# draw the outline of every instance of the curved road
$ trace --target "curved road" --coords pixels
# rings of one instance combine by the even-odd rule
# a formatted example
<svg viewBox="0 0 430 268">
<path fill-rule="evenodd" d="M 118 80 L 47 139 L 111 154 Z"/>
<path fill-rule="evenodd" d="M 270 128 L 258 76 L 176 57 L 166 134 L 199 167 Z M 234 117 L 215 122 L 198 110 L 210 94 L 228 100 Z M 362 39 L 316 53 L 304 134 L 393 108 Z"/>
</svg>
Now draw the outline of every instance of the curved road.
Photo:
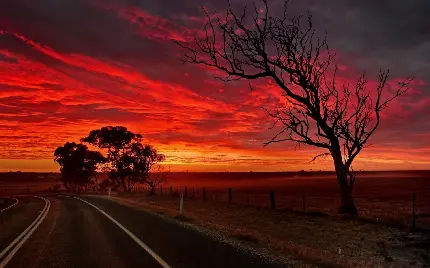
<svg viewBox="0 0 430 268">
<path fill-rule="evenodd" d="M 40 224 L 16 252 L 14 256 L 9 259 L 5 267 L 90 267 L 191 267 L 281 267 L 266 263 L 254 255 L 250 255 L 225 244 L 213 240 L 201 234 L 164 220 L 160 217 L 124 206 L 106 199 L 95 197 L 77 197 L 57 195 L 45 197 L 48 201 L 33 197 L 17 197 L 20 203 L 4 212 L 4 222 L 0 226 L 0 252 L 5 248 L 38 217 L 46 216 Z M 7 254 L 0 258 L 0 268 L 4 265 Z M 49 210 L 44 210 L 48 205 L 49 201 Z"/>
<path fill-rule="evenodd" d="M 4 211 L 12 207 L 18 203 L 20 201 L 15 198 L 11 197 L 1 197 L 0 200 L 0 212 L 3 211 Z"/>
</svg>

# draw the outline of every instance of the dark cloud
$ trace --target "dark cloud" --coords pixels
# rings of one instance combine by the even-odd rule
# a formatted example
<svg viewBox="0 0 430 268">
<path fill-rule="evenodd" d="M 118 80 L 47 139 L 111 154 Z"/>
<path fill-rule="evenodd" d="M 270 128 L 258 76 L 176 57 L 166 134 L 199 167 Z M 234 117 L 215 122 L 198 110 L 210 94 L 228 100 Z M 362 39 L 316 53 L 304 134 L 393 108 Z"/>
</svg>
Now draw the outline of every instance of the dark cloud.
<svg viewBox="0 0 430 268">
<path fill-rule="evenodd" d="M 3 62 L 12 63 L 18 63 L 18 59 L 13 57 L 7 56 L 9 55 L 1 54 L 0 52 L 0 62 L 3 61 Z"/>
<path fill-rule="evenodd" d="M 320 31 L 327 30 L 330 44 L 333 49 L 346 53 L 351 53 L 356 56 L 349 58 L 351 63 L 363 70 L 375 71 L 381 68 L 391 68 L 397 74 L 422 76 L 427 74 L 430 69 L 430 16 L 430 2 L 425 0 L 404 1 L 400 0 L 391 1 L 387 0 L 375 1 L 370 0 L 358 1 L 329 0 L 331 1 L 308 1 L 310 11 L 315 15 L 316 25 Z"/>
<path fill-rule="evenodd" d="M 44 45 L 48 46 L 59 52 L 72 53 L 80 53 L 101 58 L 120 58 L 125 61 L 136 59 L 147 59 L 148 51 L 156 50 L 161 45 L 152 41 L 144 39 L 137 35 L 134 26 L 127 21 L 121 20 L 113 10 L 106 10 L 92 4 L 92 1 L 76 0 L 71 1 L 65 0 L 28 1 L 18 0 L 16 1 L 3 1 L 0 5 L 0 22 L 5 30 L 21 34 Z M 157 53 L 159 59 L 163 53 Z"/>
<path fill-rule="evenodd" d="M 202 5 L 213 11 L 223 11 L 227 5 L 226 1 L 209 0 L 200 2 L 194 0 L 176 1 L 165 0 L 155 1 L 131 0 L 106 1 L 62 0 L 28 1 L 18 0 L 16 1 L 3 1 L 0 5 L 0 20 L 4 28 L 20 32 L 31 39 L 36 40 L 61 52 L 77 52 L 102 58 L 106 57 L 126 61 L 141 60 L 160 68 L 173 64 L 178 65 L 176 55 L 172 55 L 173 44 L 168 42 L 157 42 L 143 38 L 136 33 L 136 25 L 119 18 L 115 8 L 124 7 L 132 7 L 139 8 L 155 16 L 159 16 L 179 24 L 187 24 L 193 18 L 203 18 Z M 424 75 L 430 68 L 430 2 L 426 0 L 405 1 L 397 0 L 393 1 L 385 0 L 377 1 L 306 0 L 302 1 L 291 1 L 291 10 L 294 15 L 310 10 L 315 17 L 316 25 L 320 33 L 328 32 L 330 43 L 333 49 L 348 53 L 358 54 L 360 57 L 348 58 L 357 68 L 374 71 L 382 67 L 394 69 L 396 73 L 403 73 L 415 75 Z M 273 0 L 269 2 L 272 9 L 282 10 L 283 1 Z M 160 76 L 160 72 L 153 72 L 154 68 L 139 66 L 155 77 Z M 243 0 L 231 0 L 234 6 L 239 7 L 249 3 Z M 148 51 L 158 51 L 155 55 Z"/>
<path fill-rule="evenodd" d="M 37 85 L 45 89 L 47 89 L 59 91 L 64 90 L 64 86 L 63 85 L 48 83 L 42 83 Z"/>
</svg>

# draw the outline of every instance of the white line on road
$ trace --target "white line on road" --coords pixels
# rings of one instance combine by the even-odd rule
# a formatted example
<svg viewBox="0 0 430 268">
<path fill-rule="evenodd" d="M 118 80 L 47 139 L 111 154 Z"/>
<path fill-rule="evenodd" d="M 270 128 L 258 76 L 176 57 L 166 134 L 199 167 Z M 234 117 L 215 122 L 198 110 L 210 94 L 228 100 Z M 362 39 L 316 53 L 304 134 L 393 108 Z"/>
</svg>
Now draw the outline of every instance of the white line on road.
<svg viewBox="0 0 430 268">
<path fill-rule="evenodd" d="M 172 268 L 159 256 L 148 246 L 143 242 L 135 235 L 112 217 L 104 211 L 91 203 L 87 201 L 77 197 L 73 197 L 91 206 L 97 210 L 105 216 L 114 223 L 121 229 L 131 238 L 142 248 L 156 260 L 162 267 L 167 268 Z"/>
<path fill-rule="evenodd" d="M 45 205 L 43 210 L 42 211 L 30 225 L 14 240 L 0 253 L 0 259 L 17 243 L 18 243 L 23 236 L 35 225 L 43 214 L 47 206 L 47 204 L 45 200 Z"/>
<path fill-rule="evenodd" d="M 15 198 L 8 198 L 10 199 L 14 199 L 15 201 L 16 202 L 11 205 L 5 208 L 0 210 L 0 212 L 2 212 L 8 209 L 9 209 L 17 204 L 18 204 L 19 200 Z"/>
<path fill-rule="evenodd" d="M 46 216 L 49 210 L 50 206 L 50 202 L 49 200 L 42 197 L 37 197 L 36 195 L 36 197 L 45 201 L 45 206 L 41 213 L 38 216 L 32 223 L 32 224 L 23 231 L 11 244 L 0 253 L 0 259 L 8 252 L 10 253 L 3 259 L 3 260 L 0 264 L 0 268 L 4 268 L 7 264 L 12 258 L 16 253 L 28 239 L 41 223 Z M 16 244 L 17 244 L 12 250 L 10 249 Z"/>
</svg>

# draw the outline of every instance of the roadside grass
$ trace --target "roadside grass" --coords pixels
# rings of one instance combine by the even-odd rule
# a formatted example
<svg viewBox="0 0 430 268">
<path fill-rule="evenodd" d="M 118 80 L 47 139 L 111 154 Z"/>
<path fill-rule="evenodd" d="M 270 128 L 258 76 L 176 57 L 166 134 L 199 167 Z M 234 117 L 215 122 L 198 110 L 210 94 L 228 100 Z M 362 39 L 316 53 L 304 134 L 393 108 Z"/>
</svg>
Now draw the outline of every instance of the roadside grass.
<svg viewBox="0 0 430 268">
<path fill-rule="evenodd" d="M 230 235 L 230 237 L 246 242 L 255 243 L 253 244 L 258 244 L 259 242 L 258 238 L 251 234 L 243 233 L 242 234 L 239 230 L 238 232 Z"/>
<path fill-rule="evenodd" d="M 188 217 L 182 214 L 176 214 L 178 215 L 174 216 L 174 220 L 175 219 L 181 222 L 189 222 L 187 223 L 193 222 L 193 219 L 190 217 Z"/>
</svg>

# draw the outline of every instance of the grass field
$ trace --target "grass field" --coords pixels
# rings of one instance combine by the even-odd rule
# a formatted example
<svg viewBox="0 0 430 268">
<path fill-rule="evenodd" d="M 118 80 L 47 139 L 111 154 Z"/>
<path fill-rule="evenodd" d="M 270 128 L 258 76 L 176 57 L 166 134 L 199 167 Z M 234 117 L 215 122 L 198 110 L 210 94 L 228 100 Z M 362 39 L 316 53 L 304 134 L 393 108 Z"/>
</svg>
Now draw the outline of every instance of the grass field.
<svg viewBox="0 0 430 268">
<path fill-rule="evenodd" d="M 205 188 L 205 197 L 207 201 L 222 202 L 228 202 L 228 188 L 231 188 L 232 196 L 232 203 L 261 207 L 270 207 L 270 191 L 274 191 L 277 209 L 288 209 L 312 211 L 318 211 L 333 215 L 337 213 L 337 209 L 339 205 L 339 196 L 337 183 L 334 175 L 329 173 L 318 174 L 282 173 L 172 173 L 169 180 L 157 193 L 170 194 L 170 186 L 173 193 L 185 193 L 185 186 L 187 186 L 186 192 L 187 196 L 202 199 L 203 187 Z M 372 218 L 398 222 L 407 225 L 412 223 L 412 203 L 413 195 L 416 196 L 415 208 L 417 217 L 417 224 L 430 225 L 430 172 L 422 172 L 367 172 L 359 175 L 354 189 L 354 197 L 361 216 Z"/>
<path fill-rule="evenodd" d="M 258 207 L 270 207 L 269 193 L 274 190 L 277 209 L 317 211 L 333 215 L 336 214 L 339 203 L 338 187 L 334 174 L 329 172 L 244 172 L 238 173 L 228 172 L 206 173 L 178 172 L 169 174 L 169 179 L 163 186 L 163 194 L 169 194 L 172 186 L 172 192 L 185 193 L 185 186 L 187 186 L 187 196 L 202 199 L 202 190 L 205 186 L 206 201 L 221 202 L 228 202 L 228 188 L 232 189 L 232 202 L 236 204 L 248 205 Z M 399 222 L 405 225 L 412 224 L 412 197 L 415 193 L 416 199 L 415 205 L 418 225 L 430 225 L 430 171 L 394 172 L 362 172 L 358 174 L 354 190 L 354 197 L 361 216 Z M 44 191 L 58 182 L 59 173 L 0 173 L 0 196 L 21 193 Z M 139 185 L 140 190 L 144 185 Z"/>
<path fill-rule="evenodd" d="M 56 183 L 49 182 L 21 182 L 17 183 L 7 182 L 0 182 L 0 196 L 17 194 L 30 193 L 38 192 L 42 191 L 46 191 Z"/>
<path fill-rule="evenodd" d="M 49 187 L 53 187 L 59 181 L 60 177 L 60 173 L 45 173 L 23 172 L 4 172 L 0 174 L 0 196 L 18 194 L 31 192 L 48 191 Z"/>
</svg>

